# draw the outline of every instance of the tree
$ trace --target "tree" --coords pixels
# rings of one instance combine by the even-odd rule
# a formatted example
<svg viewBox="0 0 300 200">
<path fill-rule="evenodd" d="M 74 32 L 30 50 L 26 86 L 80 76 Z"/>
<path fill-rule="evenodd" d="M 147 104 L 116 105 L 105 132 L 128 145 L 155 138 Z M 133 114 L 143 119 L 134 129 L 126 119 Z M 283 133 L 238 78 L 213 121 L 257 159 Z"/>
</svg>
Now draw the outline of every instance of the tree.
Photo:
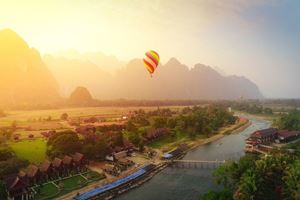
<svg viewBox="0 0 300 200">
<path fill-rule="evenodd" d="M 15 155 L 13 151 L 11 149 L 7 148 L 2 148 L 4 149 L 0 149 L 0 161 L 6 161 L 14 157 L 15 157 Z"/>
<path fill-rule="evenodd" d="M 140 135 L 137 131 L 135 132 L 130 132 L 126 133 L 128 134 L 128 140 L 133 144 L 137 146 L 140 142 L 141 140 Z"/>
<path fill-rule="evenodd" d="M 122 146 L 123 144 L 123 133 L 121 132 L 116 132 L 114 137 L 113 138 L 113 142 L 112 140 L 113 146 Z"/>
<path fill-rule="evenodd" d="M 286 171 L 283 179 L 284 179 L 283 195 L 285 199 L 289 200 L 300 199 L 300 162 L 296 163 L 298 164 L 293 165 L 290 169 Z"/>
<path fill-rule="evenodd" d="M 177 120 L 174 118 L 169 118 L 167 122 L 167 126 L 172 129 L 176 127 L 177 123 Z"/>
<path fill-rule="evenodd" d="M 203 195 L 201 199 L 202 200 L 233 200 L 233 195 L 231 191 L 224 189 L 225 190 L 217 191 L 210 191 Z"/>
<path fill-rule="evenodd" d="M 136 131 L 137 129 L 136 125 L 134 124 L 132 120 L 129 120 L 126 125 L 126 130 L 131 131 Z"/>
<path fill-rule="evenodd" d="M 108 155 L 110 152 L 109 148 L 106 142 L 102 140 L 98 140 L 100 141 L 97 141 L 94 148 L 96 157 L 97 159 L 104 160 L 106 155 Z"/>
<path fill-rule="evenodd" d="M 6 113 L 2 110 L 0 108 L 0 117 L 6 117 Z"/>
<path fill-rule="evenodd" d="M 60 117 L 61 120 L 67 120 L 68 118 L 69 117 L 67 113 L 63 113 Z"/>
<path fill-rule="evenodd" d="M 287 130 L 300 130 L 300 112 L 296 110 L 294 110 L 286 114 L 282 114 L 278 120 L 275 120 L 274 124 L 280 129 Z"/>
<path fill-rule="evenodd" d="M 19 159 L 16 157 L 14 157 L 5 161 L 0 161 L 0 178 L 1 178 L 5 175 L 16 173 L 22 168 L 24 168 L 28 166 L 29 162 L 26 160 Z"/>
<path fill-rule="evenodd" d="M 52 119 L 51 115 L 50 117 L 49 115 L 46 120 L 47 121 L 51 121 Z"/>
<path fill-rule="evenodd" d="M 0 199 L 7 199 L 7 194 L 4 183 L 1 181 L 0 182 Z"/>
<path fill-rule="evenodd" d="M 270 108 L 269 109 L 268 107 L 264 108 L 264 112 L 263 110 L 264 114 L 271 115 L 273 114 L 273 110 Z"/>
<path fill-rule="evenodd" d="M 50 138 L 49 140 L 47 144 L 48 144 L 47 154 L 51 157 L 53 157 L 61 155 L 72 154 L 81 150 L 82 146 L 82 145 L 77 134 L 71 131 L 67 132 L 60 134 L 50 141 Z"/>
<path fill-rule="evenodd" d="M 11 125 L 11 128 L 13 132 L 17 129 L 17 122 L 14 120 Z"/>
<path fill-rule="evenodd" d="M 153 127 L 156 128 L 161 128 L 166 127 L 167 123 L 167 118 L 165 117 L 156 117 L 154 118 Z"/>
<path fill-rule="evenodd" d="M 262 200 L 285 199 L 299 199 L 300 170 L 299 171 L 300 161 L 294 157 L 279 154 L 275 154 L 266 157 L 248 156 L 243 157 L 237 162 L 227 163 L 219 168 L 214 172 L 214 176 L 217 183 L 223 185 L 225 189 L 231 191 L 235 200 Z"/>
</svg>

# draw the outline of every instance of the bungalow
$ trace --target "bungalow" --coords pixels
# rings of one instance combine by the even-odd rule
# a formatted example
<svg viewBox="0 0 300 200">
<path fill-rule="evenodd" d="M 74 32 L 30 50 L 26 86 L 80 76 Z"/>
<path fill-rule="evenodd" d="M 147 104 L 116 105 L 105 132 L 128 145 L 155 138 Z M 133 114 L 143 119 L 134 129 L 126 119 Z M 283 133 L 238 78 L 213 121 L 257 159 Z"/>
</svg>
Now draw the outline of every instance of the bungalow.
<svg viewBox="0 0 300 200">
<path fill-rule="evenodd" d="M 36 165 L 31 165 L 28 167 L 27 174 L 29 185 L 31 185 L 38 184 L 40 180 L 41 176 L 39 169 Z"/>
<path fill-rule="evenodd" d="M 57 177 L 59 177 L 63 175 L 64 168 L 63 164 L 63 160 L 58 158 L 56 158 L 52 161 L 52 165 L 54 173 L 56 176 Z"/>
<path fill-rule="evenodd" d="M 72 169 L 73 171 L 73 165 L 74 167 L 73 162 L 73 158 L 67 155 L 65 155 L 62 161 L 63 163 L 63 172 L 66 176 L 67 175 L 71 172 Z"/>
<path fill-rule="evenodd" d="M 86 169 L 86 166 L 88 163 L 83 154 L 77 152 L 73 155 L 72 156 L 75 168 L 78 170 L 76 171 L 81 171 Z"/>
<path fill-rule="evenodd" d="M 39 166 L 39 167 L 41 174 L 41 178 L 42 176 L 43 181 L 48 181 L 50 177 L 51 178 L 53 176 L 53 172 L 52 163 L 50 161 L 46 160 Z"/>
<path fill-rule="evenodd" d="M 8 199 L 9 200 L 18 200 L 29 199 L 33 197 L 33 192 L 30 188 L 28 182 L 19 177 L 18 174 L 12 174 L 14 175 L 9 175 L 3 178 L 5 188 L 7 193 Z"/>
</svg>

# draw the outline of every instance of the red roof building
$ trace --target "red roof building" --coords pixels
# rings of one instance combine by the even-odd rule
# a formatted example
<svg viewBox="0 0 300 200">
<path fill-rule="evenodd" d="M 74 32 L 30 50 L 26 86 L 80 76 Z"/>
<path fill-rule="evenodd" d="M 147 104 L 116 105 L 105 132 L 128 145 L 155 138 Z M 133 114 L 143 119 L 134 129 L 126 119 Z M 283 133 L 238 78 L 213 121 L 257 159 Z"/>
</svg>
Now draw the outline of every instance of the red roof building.
<svg viewBox="0 0 300 200">
<path fill-rule="evenodd" d="M 20 177 L 16 174 L 12 175 L 9 175 L 5 177 L 3 179 L 7 194 L 10 199 L 27 199 L 27 198 L 32 192 L 27 182 L 25 181 Z"/>
<path fill-rule="evenodd" d="M 278 130 L 275 128 L 267 128 L 269 129 L 264 129 L 256 131 L 250 135 L 250 137 L 246 140 L 251 141 L 252 141 L 259 144 L 264 144 L 272 142 L 277 138 Z"/>
<path fill-rule="evenodd" d="M 298 131 L 293 131 L 281 130 L 283 131 L 279 131 L 278 134 L 278 138 L 281 143 L 284 143 L 292 141 L 300 138 L 300 132 Z"/>
</svg>

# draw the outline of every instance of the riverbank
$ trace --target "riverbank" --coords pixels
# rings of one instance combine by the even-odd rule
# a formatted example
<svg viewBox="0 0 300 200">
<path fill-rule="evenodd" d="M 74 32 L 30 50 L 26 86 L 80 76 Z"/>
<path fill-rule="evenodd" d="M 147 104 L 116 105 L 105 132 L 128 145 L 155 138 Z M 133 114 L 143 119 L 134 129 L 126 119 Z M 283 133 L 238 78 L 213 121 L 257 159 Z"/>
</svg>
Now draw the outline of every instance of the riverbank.
<svg viewBox="0 0 300 200">
<path fill-rule="evenodd" d="M 231 134 L 236 134 L 244 130 L 251 125 L 251 124 L 250 120 L 246 118 L 242 118 L 243 120 L 240 118 L 238 123 L 225 128 L 219 131 L 219 133 L 213 136 L 206 139 L 198 139 L 195 141 L 190 141 L 186 143 L 189 147 L 186 151 L 182 152 L 182 154 L 176 159 L 181 159 L 190 151 L 200 146 L 200 145 L 204 145 L 218 140 L 227 135 L 229 135 L 228 132 L 229 130 Z M 130 186 L 123 190 L 118 192 L 117 196 L 120 196 L 119 195 L 129 191 L 130 190 L 138 187 L 152 179 L 153 177 L 163 170 L 168 166 L 168 164 L 161 161 L 156 165 L 156 167 L 152 173 L 151 173 L 142 179 L 137 183 Z M 115 197 L 117 195 L 113 195 L 111 199 Z"/>
<path fill-rule="evenodd" d="M 193 149 L 201 145 L 204 145 L 215 141 L 220 139 L 226 135 L 235 134 L 237 134 L 244 130 L 251 125 L 251 121 L 248 118 L 240 117 L 238 123 L 222 128 L 216 133 L 211 136 L 207 138 L 199 137 L 194 138 L 190 138 L 186 137 L 180 140 L 178 140 L 174 142 L 166 144 L 160 148 L 155 149 L 161 153 L 161 154 L 172 150 L 176 148 L 181 144 L 183 143 L 187 144 L 190 148 L 191 149 Z"/>
<path fill-rule="evenodd" d="M 199 198 L 208 191 L 218 186 L 214 184 L 212 176 L 213 169 L 202 169 L 191 167 L 186 168 L 167 168 L 156 175 L 146 183 L 117 197 L 116 200 L 141 200 L 139 199 L 148 200 L 166 200 L 164 199 L 180 200 L 184 199 L 189 200 L 199 200 Z M 237 134 L 224 135 L 223 137 L 218 140 L 213 141 L 208 145 L 201 145 L 197 148 L 188 151 L 186 155 L 184 155 L 182 159 L 187 160 L 234 160 L 239 158 L 244 155 L 244 143 L 246 138 L 250 136 L 250 134 L 259 129 L 270 128 L 270 122 L 268 121 L 258 119 L 254 117 L 249 117 L 250 123 L 244 125 L 248 127 Z"/>
</svg>

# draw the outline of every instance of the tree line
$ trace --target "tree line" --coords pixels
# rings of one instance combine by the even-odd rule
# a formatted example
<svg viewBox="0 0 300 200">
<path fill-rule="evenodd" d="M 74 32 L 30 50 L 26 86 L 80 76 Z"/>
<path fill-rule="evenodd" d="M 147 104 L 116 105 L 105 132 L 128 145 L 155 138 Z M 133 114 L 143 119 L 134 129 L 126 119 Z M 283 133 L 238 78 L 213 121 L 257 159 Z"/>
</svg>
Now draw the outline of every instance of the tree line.
<svg viewBox="0 0 300 200">
<path fill-rule="evenodd" d="M 48 139 L 47 146 L 47 155 L 51 157 L 61 156 L 74 153 L 79 150 L 86 155 L 89 159 L 99 160 L 103 160 L 107 154 L 111 153 L 115 148 L 124 146 L 126 142 L 132 143 L 141 150 L 147 144 L 146 135 L 153 130 L 160 129 L 171 136 L 177 132 L 180 132 L 191 138 L 201 135 L 206 137 L 215 132 L 220 128 L 227 125 L 235 123 L 237 118 L 227 111 L 226 108 L 218 106 L 205 106 L 203 107 L 197 106 L 187 107 L 179 111 L 172 111 L 171 109 L 165 108 L 147 112 L 145 110 L 141 109 L 136 110 L 125 125 L 111 125 L 97 128 L 96 131 L 90 131 L 80 135 L 72 131 L 57 132 Z"/>
<path fill-rule="evenodd" d="M 246 155 L 238 161 L 230 162 L 225 164 L 220 167 L 213 173 L 216 183 L 222 185 L 224 189 L 217 191 L 210 191 L 201 198 L 203 200 L 277 200 L 296 200 L 300 199 L 300 161 L 295 157 L 289 156 L 282 154 L 274 154 L 270 156 L 264 157 L 256 155 Z"/>
</svg>

